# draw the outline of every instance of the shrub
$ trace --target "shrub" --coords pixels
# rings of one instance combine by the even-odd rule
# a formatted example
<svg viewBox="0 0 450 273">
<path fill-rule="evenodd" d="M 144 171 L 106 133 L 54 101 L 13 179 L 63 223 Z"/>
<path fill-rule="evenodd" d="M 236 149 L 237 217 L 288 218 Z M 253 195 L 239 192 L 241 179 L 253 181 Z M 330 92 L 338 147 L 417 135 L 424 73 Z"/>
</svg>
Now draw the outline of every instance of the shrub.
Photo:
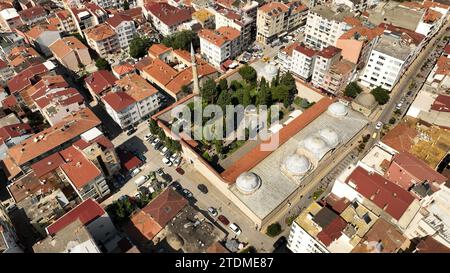
<svg viewBox="0 0 450 273">
<path fill-rule="evenodd" d="M 282 230 L 281 229 L 281 225 L 277 222 L 268 226 L 266 233 L 267 235 L 271 237 L 275 237 L 280 234 Z"/>
</svg>

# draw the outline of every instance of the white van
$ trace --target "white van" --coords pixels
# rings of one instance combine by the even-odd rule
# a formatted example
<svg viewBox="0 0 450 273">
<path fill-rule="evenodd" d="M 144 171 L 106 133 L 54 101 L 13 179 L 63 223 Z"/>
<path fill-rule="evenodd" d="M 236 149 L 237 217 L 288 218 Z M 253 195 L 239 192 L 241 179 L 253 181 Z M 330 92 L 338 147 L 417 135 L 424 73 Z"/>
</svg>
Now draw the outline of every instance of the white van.
<svg viewBox="0 0 450 273">
<path fill-rule="evenodd" d="M 139 187 L 143 184 L 148 180 L 148 177 L 147 177 L 143 175 L 141 176 L 134 181 L 134 183 L 135 183 L 137 187 Z"/>
<path fill-rule="evenodd" d="M 229 227 L 233 232 L 234 233 L 238 236 L 241 234 L 241 230 L 240 229 L 235 223 L 231 223 L 229 226 Z"/>
</svg>

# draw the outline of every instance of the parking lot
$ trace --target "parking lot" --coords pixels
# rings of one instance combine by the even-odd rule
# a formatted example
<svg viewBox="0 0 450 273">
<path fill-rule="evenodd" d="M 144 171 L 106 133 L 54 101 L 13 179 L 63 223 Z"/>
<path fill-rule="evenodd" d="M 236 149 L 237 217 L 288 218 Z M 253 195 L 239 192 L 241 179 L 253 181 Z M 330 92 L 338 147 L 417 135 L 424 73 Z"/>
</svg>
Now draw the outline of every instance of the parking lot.
<svg viewBox="0 0 450 273">
<path fill-rule="evenodd" d="M 177 172 L 173 166 L 169 167 L 162 162 L 163 156 L 157 151 L 152 146 L 149 142 L 145 141 L 145 137 L 149 132 L 148 126 L 145 122 L 138 126 L 137 131 L 130 136 L 123 133 L 116 137 L 113 141 L 116 147 L 122 147 L 142 153 L 146 157 L 146 162 L 141 168 L 141 172 L 137 175 L 129 180 L 116 192 L 101 204 L 105 207 L 124 195 L 133 196 L 138 192 L 138 188 L 134 181 L 142 175 L 146 175 L 162 167 L 164 172 L 170 175 L 173 180 L 179 182 L 182 188 L 189 190 L 192 194 L 192 198 L 190 198 L 190 203 L 201 211 L 206 215 L 209 215 L 207 208 L 214 207 L 217 211 L 217 216 L 213 217 L 209 216 L 225 232 L 232 238 L 237 236 L 228 227 L 217 221 L 218 215 L 222 214 L 228 219 L 230 223 L 235 223 L 242 231 L 238 238 L 241 242 L 247 242 L 260 251 L 270 251 L 275 240 L 256 230 L 252 222 L 229 200 L 220 192 L 190 164 L 182 162 L 180 166 L 184 171 L 183 175 Z M 197 186 L 202 183 L 207 189 L 207 193 L 203 193 Z"/>
</svg>

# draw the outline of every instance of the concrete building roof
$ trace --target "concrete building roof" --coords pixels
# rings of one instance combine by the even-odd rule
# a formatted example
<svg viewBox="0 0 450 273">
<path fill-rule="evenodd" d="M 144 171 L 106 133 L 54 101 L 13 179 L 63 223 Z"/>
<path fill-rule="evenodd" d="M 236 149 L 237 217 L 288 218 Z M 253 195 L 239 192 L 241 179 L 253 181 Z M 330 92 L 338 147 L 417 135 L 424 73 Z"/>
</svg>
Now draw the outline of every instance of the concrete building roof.
<svg viewBox="0 0 450 273">
<path fill-rule="evenodd" d="M 425 11 L 421 9 L 419 10 L 412 9 L 405 7 L 400 6 L 398 2 L 389 2 L 380 8 L 369 10 L 369 21 L 377 26 L 381 23 L 386 23 L 401 27 L 406 28 L 410 30 L 415 31 Z"/>
<path fill-rule="evenodd" d="M 384 33 L 380 38 L 375 46 L 373 50 L 380 52 L 394 58 L 404 61 L 407 59 L 414 50 L 415 46 L 404 41 L 403 42 L 401 38 L 391 35 Z"/>
<path fill-rule="evenodd" d="M 340 11 L 336 11 L 334 10 L 330 7 L 326 5 L 317 5 L 311 9 L 310 12 L 316 13 L 320 16 L 325 18 L 331 21 L 343 22 L 345 18 L 351 17 L 349 18 L 351 18 L 355 16 L 355 14 L 354 14 L 347 9 Z"/>
<path fill-rule="evenodd" d="M 260 145 L 255 148 L 222 173 L 222 176 L 230 182 L 235 182 L 234 174 L 239 174 L 245 171 L 249 171 L 254 173 L 261 178 L 261 186 L 253 193 L 248 195 L 240 193 L 234 184 L 230 189 L 246 206 L 262 219 L 266 216 L 282 202 L 305 181 L 311 171 L 301 177 L 292 177 L 284 172 L 281 167 L 286 157 L 301 148 L 308 156 L 309 160 L 313 162 L 312 170 L 316 168 L 324 154 L 320 153 L 319 157 L 308 150 L 309 147 L 305 147 L 305 139 L 320 133 L 325 129 L 330 129 L 338 134 L 339 141 L 339 145 L 347 142 L 364 127 L 367 121 L 362 115 L 351 110 L 350 109 L 345 117 L 338 117 L 326 112 L 327 108 L 330 104 L 325 102 L 329 99 L 324 99 L 303 113 L 278 132 L 280 139 L 280 144 L 276 150 L 272 152 L 265 152 L 260 150 Z M 316 112 L 314 112 L 314 108 L 317 104 Z M 308 111 L 313 108 L 312 112 Z"/>
</svg>

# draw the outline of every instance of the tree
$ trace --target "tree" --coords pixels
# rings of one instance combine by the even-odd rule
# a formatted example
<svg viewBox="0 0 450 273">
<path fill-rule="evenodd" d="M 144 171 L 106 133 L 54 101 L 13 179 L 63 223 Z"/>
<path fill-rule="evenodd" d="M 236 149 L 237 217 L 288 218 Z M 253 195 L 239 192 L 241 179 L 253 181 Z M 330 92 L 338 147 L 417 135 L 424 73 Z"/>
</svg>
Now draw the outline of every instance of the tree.
<svg viewBox="0 0 450 273">
<path fill-rule="evenodd" d="M 290 104 L 290 100 L 289 98 L 290 96 L 289 91 L 287 87 L 283 85 L 277 85 L 279 86 L 271 87 L 271 89 L 272 99 L 279 102 L 283 102 L 284 106 L 286 107 Z"/>
<path fill-rule="evenodd" d="M 231 105 L 231 101 L 232 97 L 229 91 L 227 90 L 222 90 L 219 95 L 217 100 L 216 103 L 218 105 L 222 108 L 223 111 L 225 111 L 227 105 Z"/>
<path fill-rule="evenodd" d="M 388 91 L 384 89 L 379 86 L 377 87 L 371 91 L 372 95 L 374 96 L 376 101 L 381 105 L 382 105 L 386 104 L 389 100 L 390 97 Z"/>
<path fill-rule="evenodd" d="M 256 70 L 252 67 L 246 64 L 247 65 L 245 65 L 239 69 L 239 73 L 243 79 L 249 83 L 256 83 L 257 75 L 257 74 Z"/>
<path fill-rule="evenodd" d="M 183 49 L 189 51 L 190 51 L 190 46 L 192 42 L 194 48 L 200 47 L 199 46 L 199 40 L 198 35 L 194 32 L 190 30 L 184 30 L 182 31 L 176 32 L 173 34 L 164 38 L 163 38 L 162 42 L 165 46 L 170 47 L 174 49 Z"/>
<path fill-rule="evenodd" d="M 98 58 L 95 63 L 96 67 L 100 70 L 111 70 L 111 69 L 110 65 L 106 59 L 102 58 Z"/>
<path fill-rule="evenodd" d="M 356 96 L 362 92 L 362 88 L 355 82 L 350 82 L 346 87 L 344 91 L 344 95 L 349 97 L 356 98 Z"/>
<path fill-rule="evenodd" d="M 238 81 L 236 80 L 234 80 L 232 81 L 230 86 L 233 91 L 237 91 L 238 89 L 242 88 L 242 84 Z"/>
<path fill-rule="evenodd" d="M 252 104 L 252 99 L 249 88 L 245 88 L 243 91 L 243 94 L 242 105 L 245 107 Z"/>
<path fill-rule="evenodd" d="M 296 83 L 294 78 L 290 72 L 287 72 L 280 78 L 279 85 L 283 85 L 287 87 L 290 93 L 297 93 Z"/>
<path fill-rule="evenodd" d="M 268 226 L 266 233 L 268 236 L 273 237 L 274 237 L 280 234 L 282 230 L 281 229 L 281 225 L 277 222 Z"/>
<path fill-rule="evenodd" d="M 152 43 L 151 43 L 150 39 L 143 37 L 136 37 L 131 40 L 131 41 L 129 45 L 129 52 L 131 57 L 135 58 L 139 58 L 144 57 L 147 53 L 148 48 L 150 47 Z"/>
<path fill-rule="evenodd" d="M 269 89 L 267 85 L 263 85 L 265 86 L 261 86 L 259 92 L 257 93 L 256 104 L 257 105 L 263 105 L 270 106 L 271 104 L 271 95 Z"/>
<path fill-rule="evenodd" d="M 203 157 L 206 161 L 210 162 L 212 159 L 208 152 L 206 150 L 203 154 Z"/>
<path fill-rule="evenodd" d="M 228 83 L 226 79 L 221 79 L 219 82 L 218 89 L 219 87 L 220 91 L 224 91 L 228 90 L 229 86 L 228 88 Z"/>
<path fill-rule="evenodd" d="M 277 76 L 273 78 L 271 83 L 271 87 L 275 87 L 278 86 L 280 79 L 280 72 L 279 68 L 276 75 Z"/>
<path fill-rule="evenodd" d="M 222 154 L 223 150 L 223 145 L 222 141 L 218 140 L 214 140 L 214 146 L 216 155 L 217 154 Z"/>
<path fill-rule="evenodd" d="M 395 124 L 396 120 L 393 116 L 391 119 L 390 117 L 389 123 L 391 124 Z"/>
<path fill-rule="evenodd" d="M 187 85 L 183 85 L 181 88 L 181 91 L 179 91 L 183 94 L 187 94 L 186 95 L 190 93 L 191 91 L 191 90 Z"/>
<path fill-rule="evenodd" d="M 123 4 L 123 9 L 125 10 L 129 10 L 130 6 L 127 0 L 125 0 Z"/>
<path fill-rule="evenodd" d="M 215 102 L 216 94 L 217 96 L 216 88 L 216 84 L 214 80 L 210 79 L 208 79 L 203 85 L 201 89 L 200 88 L 200 93 L 204 101 L 205 101 L 212 104 L 213 103 Z"/>
<path fill-rule="evenodd" d="M 160 129 L 155 120 L 151 118 L 149 123 L 149 127 L 150 133 L 154 135 L 158 134 L 158 133 Z"/>
</svg>

